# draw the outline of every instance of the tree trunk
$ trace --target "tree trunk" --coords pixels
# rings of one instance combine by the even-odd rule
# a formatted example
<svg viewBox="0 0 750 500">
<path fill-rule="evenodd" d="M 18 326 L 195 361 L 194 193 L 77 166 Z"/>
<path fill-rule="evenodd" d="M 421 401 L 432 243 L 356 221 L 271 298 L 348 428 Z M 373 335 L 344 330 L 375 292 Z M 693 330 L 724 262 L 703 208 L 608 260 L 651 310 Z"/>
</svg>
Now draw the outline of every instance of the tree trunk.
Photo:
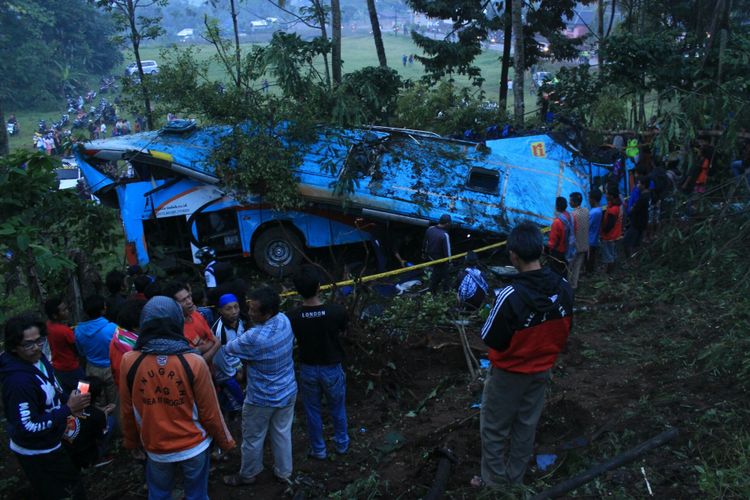
<svg viewBox="0 0 750 500">
<path fill-rule="evenodd" d="M 7 134 L 7 127 L 3 127 L 3 129 L 0 133 L 0 156 L 9 154 L 9 137 Z M 3 125 L 7 125 L 4 117 L 4 112 L 1 102 L 0 104 L 0 122 Z"/>
<path fill-rule="evenodd" d="M 387 67 L 387 63 L 381 31 L 380 29 L 378 16 L 375 4 L 375 0 L 367 0 L 367 4 L 376 50 L 380 67 Z"/>
<path fill-rule="evenodd" d="M 313 0 L 312 2 L 314 6 L 318 22 L 320 26 L 321 36 L 324 40 L 328 40 L 326 25 L 327 21 L 324 11 L 320 2 L 320 0 Z M 331 77 L 329 63 L 327 54 L 323 54 L 323 58 L 325 73 L 326 82 L 329 88 L 331 87 Z"/>
<path fill-rule="evenodd" d="M 513 59 L 514 63 L 513 93 L 514 97 L 514 120 L 517 126 L 523 126 L 525 110 L 524 105 L 524 71 L 525 67 L 524 52 L 524 40 L 522 16 L 523 1 L 517 0 L 513 2 L 512 11 L 512 25 L 514 44 L 514 55 Z"/>
<path fill-rule="evenodd" d="M 235 0 L 230 0 L 231 14 L 233 26 L 235 42 L 235 53 L 236 75 L 236 86 L 240 89 L 242 82 L 241 55 L 239 35 L 236 6 Z"/>
<path fill-rule="evenodd" d="M 604 19 L 605 7 L 604 0 L 598 0 L 597 5 L 597 35 L 598 39 L 597 46 L 597 55 L 599 67 L 601 68 L 603 63 L 602 61 L 601 50 L 600 51 L 604 38 Z"/>
<path fill-rule="evenodd" d="M 148 130 L 154 130 L 154 125 L 149 94 L 145 79 L 139 50 L 140 42 L 140 35 L 137 28 L 136 17 L 136 5 L 132 0 L 128 0 L 127 5 L 127 10 L 130 29 L 130 37 L 137 65 L 140 82 L 140 87 L 144 102 Z"/>
<path fill-rule="evenodd" d="M 138 70 L 140 81 L 140 86 L 145 108 L 145 112 L 148 130 L 154 130 L 154 123 L 150 101 L 150 97 L 146 83 L 139 51 L 139 43 L 135 40 L 133 40 L 133 48 Z M 133 36 L 137 36 L 135 33 Z"/>
<path fill-rule="evenodd" d="M 611 5 L 610 16 L 607 30 L 604 38 L 608 37 L 611 31 L 613 25 L 614 17 L 616 9 L 616 0 L 611 0 Z M 600 68 L 601 66 L 601 61 L 600 63 Z"/>
<path fill-rule="evenodd" d="M 509 69 L 511 62 L 512 25 L 512 10 L 513 0 L 506 0 L 505 6 L 504 19 L 503 52 L 502 56 L 499 95 L 499 102 L 500 108 L 505 112 L 507 108 L 508 80 Z"/>
<path fill-rule="evenodd" d="M 341 17 L 340 0 L 331 0 L 332 37 L 332 74 L 334 85 L 340 85 L 342 78 L 341 44 Z"/>
</svg>

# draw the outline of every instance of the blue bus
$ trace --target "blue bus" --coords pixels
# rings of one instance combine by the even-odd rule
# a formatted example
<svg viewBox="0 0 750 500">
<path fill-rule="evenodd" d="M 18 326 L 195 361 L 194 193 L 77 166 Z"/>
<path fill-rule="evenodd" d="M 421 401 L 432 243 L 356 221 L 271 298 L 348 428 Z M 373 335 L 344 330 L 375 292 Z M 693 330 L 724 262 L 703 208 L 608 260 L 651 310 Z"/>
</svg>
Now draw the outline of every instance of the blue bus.
<svg viewBox="0 0 750 500">
<path fill-rule="evenodd" d="M 522 218 L 546 226 L 553 220 L 555 197 L 588 190 L 591 167 L 571 150 L 544 134 L 477 142 L 448 139 L 429 132 L 381 127 L 342 129 L 319 127 L 316 140 L 300 146 L 303 160 L 293 168 L 299 183 L 300 209 L 278 212 L 259 195 L 239 199 L 222 187 L 209 157 L 231 128 L 227 126 L 197 127 L 193 122 L 171 122 L 161 130 L 91 141 L 77 146 L 76 158 L 89 186 L 102 203 L 119 209 L 126 239 L 129 263 L 146 265 L 155 253 L 167 248 L 189 260 L 201 246 L 212 246 L 221 257 L 252 256 L 260 269 L 272 275 L 286 275 L 301 262 L 305 250 L 372 241 L 374 224 L 383 227 L 397 226 L 420 235 L 444 213 L 451 214 L 460 240 L 482 237 L 501 238 Z M 353 190 L 342 197 L 334 187 L 345 176 L 353 181 Z"/>
</svg>

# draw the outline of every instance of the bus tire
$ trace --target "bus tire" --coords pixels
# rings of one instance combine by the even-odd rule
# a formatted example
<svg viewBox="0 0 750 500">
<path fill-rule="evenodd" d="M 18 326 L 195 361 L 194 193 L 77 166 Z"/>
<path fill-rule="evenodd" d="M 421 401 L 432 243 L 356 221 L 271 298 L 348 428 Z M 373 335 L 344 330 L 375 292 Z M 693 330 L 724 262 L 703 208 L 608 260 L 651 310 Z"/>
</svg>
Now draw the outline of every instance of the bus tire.
<svg viewBox="0 0 750 500">
<path fill-rule="evenodd" d="M 301 263 L 303 256 L 300 251 L 303 247 L 303 243 L 291 228 L 273 227 L 264 231 L 258 236 L 254 246 L 253 256 L 259 269 L 272 276 L 277 277 L 286 276 L 294 272 Z"/>
</svg>

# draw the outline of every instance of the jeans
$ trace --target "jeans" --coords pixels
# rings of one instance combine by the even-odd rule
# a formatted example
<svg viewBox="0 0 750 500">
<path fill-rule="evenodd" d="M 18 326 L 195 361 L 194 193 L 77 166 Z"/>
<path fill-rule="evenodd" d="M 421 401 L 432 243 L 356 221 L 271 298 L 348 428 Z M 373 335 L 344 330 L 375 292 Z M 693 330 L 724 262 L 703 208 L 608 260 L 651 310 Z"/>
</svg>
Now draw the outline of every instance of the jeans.
<svg viewBox="0 0 750 500">
<path fill-rule="evenodd" d="M 602 240 L 600 248 L 601 261 L 605 264 L 611 264 L 615 262 L 616 258 L 616 249 L 615 244 L 617 243 L 613 240 L 608 241 Z"/>
<path fill-rule="evenodd" d="M 581 252 L 577 251 L 571 264 L 570 263 L 568 280 L 574 290 L 577 288 L 581 269 L 588 255 L 588 251 Z"/>
<path fill-rule="evenodd" d="M 210 466 L 210 447 L 194 457 L 183 461 L 166 463 L 156 462 L 149 458 L 147 461 L 146 476 L 148 488 L 148 500 L 171 500 L 175 481 L 175 475 L 178 468 L 182 470 L 184 489 L 184 499 L 189 500 L 208 500 L 208 481 Z"/>
<path fill-rule="evenodd" d="M 623 240 L 623 244 L 625 251 L 627 257 L 631 257 L 634 252 L 640 245 L 644 231 L 635 227 L 631 224 L 628 228 L 626 232 Z"/>
<path fill-rule="evenodd" d="M 480 414 L 480 431 L 482 447 L 481 464 L 481 477 L 489 487 L 498 487 L 506 483 L 521 483 L 533 451 L 536 427 L 542 412 L 546 387 L 550 378 L 550 370 L 533 374 L 525 374 L 513 373 L 492 367 L 485 383 Z"/>
<path fill-rule="evenodd" d="M 586 260 L 586 269 L 587 273 L 592 273 L 595 271 L 597 254 L 599 253 L 599 246 L 590 246 L 589 249 Z"/>
<path fill-rule="evenodd" d="M 429 284 L 429 289 L 431 293 L 445 292 L 449 289 L 450 283 L 448 278 L 449 270 L 449 263 L 444 263 L 440 264 L 432 265 L 432 272 Z"/>
<path fill-rule="evenodd" d="M 95 376 L 100 378 L 103 383 L 103 389 L 97 401 L 97 407 L 103 408 L 109 404 L 119 405 L 119 396 L 117 392 L 110 367 L 98 367 L 89 363 L 86 368 L 86 374 L 90 376 Z"/>
<path fill-rule="evenodd" d="M 75 466 L 65 448 L 61 447 L 49 453 L 28 456 L 14 453 L 21 467 L 38 496 L 42 500 L 70 499 L 81 500 L 86 498 L 84 486 L 81 480 L 79 469 Z"/>
<path fill-rule="evenodd" d="M 322 398 L 326 399 L 333 423 L 334 431 L 334 441 L 337 452 L 344 453 L 348 450 L 349 438 L 347 431 L 347 420 L 345 404 L 346 387 L 345 382 L 345 375 L 340 363 L 333 365 L 312 365 L 300 364 L 300 392 L 307 421 L 307 426 L 311 449 L 311 453 L 318 458 L 323 458 L 327 455 L 325 442 L 323 438 L 323 424 L 321 414 Z"/>
<path fill-rule="evenodd" d="M 231 412 L 237 412 L 242 409 L 244 398 L 244 393 L 239 383 L 234 376 L 230 378 L 216 383 L 217 390 L 219 390 L 218 397 L 221 407 L 224 411 Z"/>
<path fill-rule="evenodd" d="M 263 470 L 263 447 L 266 435 L 270 430 L 273 458 L 274 456 L 274 474 L 280 478 L 289 478 L 292 473 L 292 446 L 291 431 L 294 414 L 294 400 L 290 405 L 283 407 L 266 407 L 244 404 L 242 415 L 242 429 L 241 462 L 240 475 L 246 479 L 253 478 Z"/>
</svg>

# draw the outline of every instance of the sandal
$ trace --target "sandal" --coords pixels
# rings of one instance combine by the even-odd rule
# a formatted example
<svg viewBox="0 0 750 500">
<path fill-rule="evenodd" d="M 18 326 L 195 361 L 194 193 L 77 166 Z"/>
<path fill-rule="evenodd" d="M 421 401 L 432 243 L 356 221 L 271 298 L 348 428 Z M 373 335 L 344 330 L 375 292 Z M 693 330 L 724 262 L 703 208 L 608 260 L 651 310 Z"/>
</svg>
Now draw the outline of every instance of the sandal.
<svg viewBox="0 0 750 500">
<path fill-rule="evenodd" d="M 235 486 L 251 485 L 255 484 L 257 480 L 257 476 L 250 478 L 246 478 L 237 473 L 237 474 L 228 475 L 223 477 L 223 483 L 228 486 L 237 487 Z"/>
<path fill-rule="evenodd" d="M 472 488 L 479 489 L 484 488 L 486 485 L 485 481 L 483 480 L 481 476 L 474 476 L 471 480 L 469 484 Z"/>
</svg>

